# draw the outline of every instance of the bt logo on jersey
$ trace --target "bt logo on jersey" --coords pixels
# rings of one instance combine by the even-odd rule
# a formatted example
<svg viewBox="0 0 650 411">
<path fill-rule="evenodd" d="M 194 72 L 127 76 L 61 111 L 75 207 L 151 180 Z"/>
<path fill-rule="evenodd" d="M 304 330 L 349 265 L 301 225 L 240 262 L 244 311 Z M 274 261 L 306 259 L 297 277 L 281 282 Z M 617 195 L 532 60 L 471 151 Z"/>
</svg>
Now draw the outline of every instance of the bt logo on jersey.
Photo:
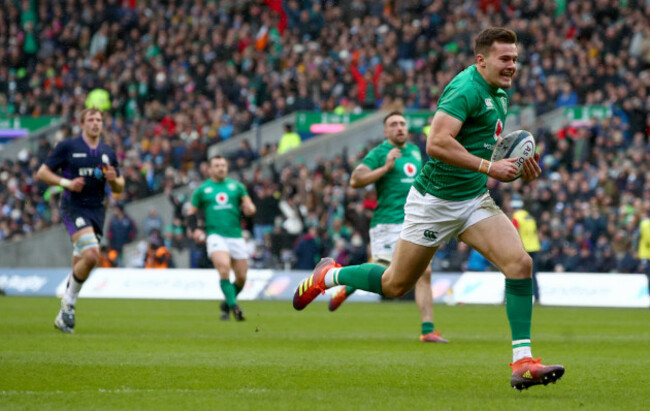
<svg viewBox="0 0 650 411">
<path fill-rule="evenodd" d="M 79 168 L 79 176 L 86 177 L 93 177 L 97 179 L 101 179 L 103 178 L 106 171 L 106 167 L 104 166 L 98 166 L 93 168 L 89 167 L 85 167 Z"/>
</svg>

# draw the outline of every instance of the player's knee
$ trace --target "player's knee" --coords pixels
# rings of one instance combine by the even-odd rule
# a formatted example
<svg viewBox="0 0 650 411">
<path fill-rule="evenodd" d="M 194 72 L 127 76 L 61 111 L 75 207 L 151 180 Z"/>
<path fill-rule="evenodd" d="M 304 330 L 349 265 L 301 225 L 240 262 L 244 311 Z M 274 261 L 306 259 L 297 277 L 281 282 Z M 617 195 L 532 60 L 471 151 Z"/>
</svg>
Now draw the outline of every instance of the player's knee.
<svg viewBox="0 0 650 411">
<path fill-rule="evenodd" d="M 230 266 L 226 264 L 216 264 L 215 267 L 219 273 L 222 279 L 226 279 L 230 278 Z"/>
<path fill-rule="evenodd" d="M 382 283 L 382 291 L 384 296 L 390 298 L 397 298 L 402 296 L 406 294 L 412 287 L 412 285 L 401 282 L 390 282 Z"/>
<path fill-rule="evenodd" d="M 509 278 L 530 278 L 532 275 L 533 262 L 532 259 L 528 253 L 522 253 L 513 263 L 511 266 Z"/>
<path fill-rule="evenodd" d="M 75 241 L 73 245 L 74 249 L 80 256 L 83 261 L 89 266 L 93 267 L 97 265 L 99 261 L 99 243 L 97 238 L 94 233 L 88 232 L 83 234 Z"/>
<path fill-rule="evenodd" d="M 86 262 L 87 265 L 94 267 L 99 263 L 99 249 L 97 248 L 89 248 L 84 251 L 82 255 L 82 259 Z"/>
</svg>

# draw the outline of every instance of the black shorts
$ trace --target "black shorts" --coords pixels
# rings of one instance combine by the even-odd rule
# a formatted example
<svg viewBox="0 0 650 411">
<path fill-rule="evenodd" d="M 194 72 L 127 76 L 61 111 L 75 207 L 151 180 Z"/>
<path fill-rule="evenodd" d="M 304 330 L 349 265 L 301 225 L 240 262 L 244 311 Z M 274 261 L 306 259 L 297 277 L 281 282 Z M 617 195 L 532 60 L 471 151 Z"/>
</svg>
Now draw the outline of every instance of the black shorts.
<svg viewBox="0 0 650 411">
<path fill-rule="evenodd" d="M 95 233 L 99 241 L 103 235 L 103 230 L 105 215 L 105 208 L 79 208 L 69 205 L 61 204 L 61 216 L 70 236 L 82 229 L 88 227 L 93 227 Z"/>
</svg>

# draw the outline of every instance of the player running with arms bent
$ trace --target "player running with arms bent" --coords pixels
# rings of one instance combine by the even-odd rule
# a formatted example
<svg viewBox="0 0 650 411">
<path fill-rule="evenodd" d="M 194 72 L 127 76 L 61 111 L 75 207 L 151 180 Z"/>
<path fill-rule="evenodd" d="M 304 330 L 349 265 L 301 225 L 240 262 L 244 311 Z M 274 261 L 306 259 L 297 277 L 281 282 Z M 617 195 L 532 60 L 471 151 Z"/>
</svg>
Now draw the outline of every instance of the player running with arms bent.
<svg viewBox="0 0 650 411">
<path fill-rule="evenodd" d="M 124 178 L 119 175 L 117 158 L 114 150 L 100 140 L 103 127 L 103 117 L 99 110 L 91 108 L 82 111 L 80 121 L 82 129 L 81 136 L 60 142 L 37 172 L 37 177 L 47 184 L 61 186 L 64 190 L 61 199 L 61 216 L 73 243 L 72 271 L 69 277 L 64 295 L 61 302 L 61 308 L 54 322 L 55 327 L 66 333 L 72 333 L 75 325 L 75 306 L 81 287 L 99 261 L 99 241 L 102 235 L 105 216 L 105 186 L 107 182 L 113 193 L 122 193 L 125 183 Z M 56 174 L 60 170 L 62 175 Z"/>
<path fill-rule="evenodd" d="M 489 195 L 486 185 L 488 176 L 501 181 L 512 180 L 517 173 L 516 159 L 504 159 L 491 163 L 489 159 L 503 129 L 508 105 L 508 97 L 504 90 L 510 87 L 516 70 L 517 55 L 516 34 L 508 29 L 495 27 L 485 29 L 478 34 L 475 45 L 475 63 L 457 75 L 445 89 L 439 101 L 427 141 L 427 152 L 431 157 L 411 188 L 405 207 L 405 221 L 389 268 L 371 264 L 336 269 L 332 260 L 323 259 L 309 278 L 299 285 L 294 296 L 294 308 L 302 309 L 327 288 L 337 285 L 348 285 L 391 297 L 401 296 L 413 287 L 441 244 L 451 237 L 457 237 L 481 253 L 505 274 L 506 313 L 511 327 L 513 355 L 511 386 L 518 389 L 556 381 L 565 373 L 562 365 L 546 366 L 532 357 L 530 343 L 533 297 L 531 274 L 532 263 L 515 228 Z M 535 179 L 542 173 L 538 163 L 539 155 L 523 163 L 522 178 L 526 183 Z"/>
<path fill-rule="evenodd" d="M 248 256 L 241 229 L 240 208 L 246 216 L 252 216 L 257 210 L 243 184 L 227 177 L 228 169 L 227 160 L 221 156 L 215 156 L 209 160 L 209 172 L 210 178 L 194 191 L 188 213 L 189 219 L 189 226 L 196 243 L 206 243 L 208 255 L 219 273 L 221 289 L 225 297 L 225 302 L 221 304 L 222 320 L 228 320 L 230 311 L 239 322 L 244 320 L 243 312 L 237 304 L 236 297 L 244 287 L 248 268 Z M 201 209 L 205 214 L 205 231 L 197 228 L 196 213 Z M 231 266 L 235 274 L 235 283 L 230 283 L 230 274 Z"/>
</svg>

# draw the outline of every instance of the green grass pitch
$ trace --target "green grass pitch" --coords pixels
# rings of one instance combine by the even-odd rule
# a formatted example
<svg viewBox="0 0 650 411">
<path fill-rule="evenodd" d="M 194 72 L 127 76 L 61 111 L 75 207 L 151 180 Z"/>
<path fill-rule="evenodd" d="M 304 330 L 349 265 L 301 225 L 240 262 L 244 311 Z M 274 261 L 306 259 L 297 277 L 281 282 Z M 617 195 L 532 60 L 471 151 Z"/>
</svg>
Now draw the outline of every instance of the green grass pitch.
<svg viewBox="0 0 650 411">
<path fill-rule="evenodd" d="M 0 297 L 0 409 L 85 409 L 160 409 L 348 410 L 496 409 L 537 410 L 649 409 L 650 405 L 650 310 L 535 307 L 533 327 L 533 353 L 548 363 L 562 363 L 568 371 L 556 385 L 537 386 L 520 393 L 509 387 L 511 349 L 505 310 L 503 306 L 435 306 L 436 325 L 451 342 L 447 345 L 419 343 L 419 316 L 414 303 L 399 302 L 371 303 L 348 303 L 332 314 L 320 300 L 300 312 L 294 311 L 290 302 L 242 302 L 247 322 L 220 322 L 217 301 L 80 300 L 77 305 L 77 326 L 75 335 L 63 335 L 51 325 L 60 304 L 55 298 Z"/>
</svg>

